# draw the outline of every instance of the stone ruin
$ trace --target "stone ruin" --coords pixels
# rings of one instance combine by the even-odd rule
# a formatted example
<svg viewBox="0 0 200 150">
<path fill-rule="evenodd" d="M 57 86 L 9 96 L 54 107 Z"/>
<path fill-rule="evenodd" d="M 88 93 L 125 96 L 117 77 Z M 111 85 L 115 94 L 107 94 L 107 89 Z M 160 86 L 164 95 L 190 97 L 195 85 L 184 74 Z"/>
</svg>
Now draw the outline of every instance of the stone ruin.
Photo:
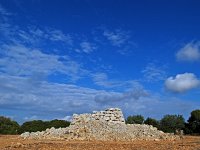
<svg viewBox="0 0 200 150">
<path fill-rule="evenodd" d="M 30 132 L 32 133 L 26 132 L 22 134 L 21 133 L 21 137 L 25 139 L 27 138 L 34 139 L 54 139 L 77 140 L 89 140 L 112 141 L 121 141 L 144 140 L 157 140 L 166 139 L 170 140 L 179 139 L 179 136 L 178 136 L 160 131 L 156 128 L 150 125 L 138 124 L 125 124 L 125 119 L 124 119 L 122 111 L 118 108 L 109 108 L 111 109 L 107 109 L 104 111 L 100 111 L 98 112 L 96 111 L 90 114 L 79 114 L 81 115 L 74 114 L 73 117 L 72 121 L 69 127 L 56 129 L 54 128 L 47 129 L 44 131 L 38 132 Z"/>
<path fill-rule="evenodd" d="M 93 113 L 91 114 L 79 114 L 81 115 L 74 114 L 73 117 L 71 124 L 71 125 L 78 124 L 82 121 L 85 120 L 83 121 L 87 122 L 91 120 L 97 120 L 104 121 L 110 123 L 124 123 L 125 125 L 125 121 L 122 111 L 118 108 L 109 108 L 111 109 L 107 109 L 104 111 L 93 111 Z"/>
</svg>

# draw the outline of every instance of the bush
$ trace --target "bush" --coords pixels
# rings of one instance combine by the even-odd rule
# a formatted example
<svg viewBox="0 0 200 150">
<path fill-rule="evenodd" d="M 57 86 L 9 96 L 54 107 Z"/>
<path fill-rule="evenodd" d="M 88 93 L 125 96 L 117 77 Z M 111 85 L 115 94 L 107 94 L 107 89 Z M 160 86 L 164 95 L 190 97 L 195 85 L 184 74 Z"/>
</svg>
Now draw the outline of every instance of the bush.
<svg viewBox="0 0 200 150">
<path fill-rule="evenodd" d="M 20 126 L 20 130 L 19 133 L 28 132 L 44 131 L 45 130 L 48 128 L 54 127 L 56 128 L 65 127 L 69 126 L 70 122 L 62 120 L 58 120 L 57 119 L 50 121 L 46 121 L 38 120 L 30 121 L 23 123 L 21 127 Z"/>
<path fill-rule="evenodd" d="M 31 132 L 42 131 L 46 129 L 47 127 L 48 129 L 47 123 L 46 123 L 41 120 L 32 120 L 34 121 L 29 121 L 22 124 L 20 128 L 20 132 L 19 130 L 20 133 L 27 132 Z"/>
<path fill-rule="evenodd" d="M 166 115 L 161 119 L 160 124 L 160 129 L 165 132 L 172 133 L 173 133 L 177 130 L 179 130 L 184 129 L 185 125 L 185 123 L 184 119 L 182 115 Z"/>
<path fill-rule="evenodd" d="M 145 124 L 151 125 L 157 128 L 159 127 L 159 121 L 155 120 L 157 119 L 149 118 L 149 117 L 144 121 L 144 125 Z"/>
<path fill-rule="evenodd" d="M 16 121 L 12 121 L 11 119 L 6 117 L 0 116 L 0 134 L 17 134 L 20 126 L 19 125 Z"/>
<path fill-rule="evenodd" d="M 71 124 L 69 123 L 71 122 L 63 120 L 59 120 L 55 119 L 56 120 L 53 120 L 49 122 L 48 121 L 49 127 L 49 128 L 53 127 L 58 128 L 62 127 L 61 128 L 67 127 Z"/>
<path fill-rule="evenodd" d="M 132 116 L 128 116 L 126 120 L 126 123 L 129 124 L 143 124 L 144 120 L 144 117 L 141 115 L 134 115 Z"/>
</svg>

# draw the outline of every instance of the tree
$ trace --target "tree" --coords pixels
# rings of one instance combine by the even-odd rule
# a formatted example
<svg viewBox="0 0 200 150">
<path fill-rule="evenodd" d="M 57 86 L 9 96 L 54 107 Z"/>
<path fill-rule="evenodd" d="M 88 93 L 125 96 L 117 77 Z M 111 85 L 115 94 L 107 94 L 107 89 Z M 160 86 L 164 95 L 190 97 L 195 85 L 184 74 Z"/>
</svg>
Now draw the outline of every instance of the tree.
<svg viewBox="0 0 200 150">
<path fill-rule="evenodd" d="M 185 123 L 184 119 L 182 115 L 166 115 L 161 119 L 160 124 L 160 129 L 165 132 L 172 133 L 176 131 L 177 130 L 179 130 L 184 129 L 185 125 Z"/>
<path fill-rule="evenodd" d="M 0 134 L 17 134 L 20 126 L 19 125 L 16 121 L 11 120 L 11 119 L 6 117 L 0 116 Z"/>
<path fill-rule="evenodd" d="M 188 124 L 185 126 L 187 126 L 186 130 L 187 128 L 186 134 L 188 130 L 189 133 L 200 133 L 200 110 L 193 110 L 191 113 L 191 115 L 188 120 Z"/>
<path fill-rule="evenodd" d="M 19 130 L 20 133 L 27 132 L 31 132 L 42 131 L 46 129 L 47 128 L 49 127 L 47 125 L 44 121 L 40 120 L 35 120 L 31 121 L 28 121 L 22 124 L 20 128 L 20 132 Z"/>
<path fill-rule="evenodd" d="M 159 126 L 159 121 L 155 120 L 157 119 L 149 118 L 149 117 L 144 121 L 144 125 L 145 124 L 151 125 L 158 128 Z"/>
<path fill-rule="evenodd" d="M 144 117 L 141 115 L 135 115 L 131 116 L 128 116 L 126 122 L 128 124 L 143 124 L 144 120 Z"/>
<path fill-rule="evenodd" d="M 49 122 L 49 128 L 53 127 L 58 128 L 62 127 L 61 128 L 67 127 L 71 124 L 70 123 L 69 121 L 62 120 L 58 120 L 56 119 Z"/>
<path fill-rule="evenodd" d="M 56 120 L 48 121 L 36 120 L 30 121 L 23 123 L 21 127 L 20 126 L 20 130 L 19 133 L 28 132 L 44 131 L 45 130 L 48 128 L 55 127 L 55 128 L 66 127 L 70 125 L 70 122 L 62 120 L 60 120 L 54 119 Z"/>
</svg>

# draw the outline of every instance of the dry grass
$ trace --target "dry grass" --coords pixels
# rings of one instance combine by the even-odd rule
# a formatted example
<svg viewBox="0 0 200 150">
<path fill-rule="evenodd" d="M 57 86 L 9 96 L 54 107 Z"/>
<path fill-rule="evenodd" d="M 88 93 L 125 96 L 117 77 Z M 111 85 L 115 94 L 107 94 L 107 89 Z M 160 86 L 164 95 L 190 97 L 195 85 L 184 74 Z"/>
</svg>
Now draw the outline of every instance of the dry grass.
<svg viewBox="0 0 200 150">
<path fill-rule="evenodd" d="M 22 139 L 18 136 L 4 135 L 0 135 L 0 149 L 3 150 L 200 150 L 200 136 L 184 136 L 183 140 L 171 141 L 143 141 L 123 142 L 111 142 L 89 141 L 75 141 L 53 140 L 26 140 Z"/>
</svg>

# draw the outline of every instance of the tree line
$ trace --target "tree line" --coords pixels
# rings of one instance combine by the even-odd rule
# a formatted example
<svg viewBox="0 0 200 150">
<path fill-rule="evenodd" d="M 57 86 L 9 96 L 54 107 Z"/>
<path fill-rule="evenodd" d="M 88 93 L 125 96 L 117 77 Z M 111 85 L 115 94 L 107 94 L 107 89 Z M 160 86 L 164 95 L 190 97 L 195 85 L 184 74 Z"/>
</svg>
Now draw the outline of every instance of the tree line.
<svg viewBox="0 0 200 150">
<path fill-rule="evenodd" d="M 200 110 L 193 110 L 190 115 L 190 116 L 186 123 L 182 115 L 165 115 L 161 120 L 157 120 L 149 117 L 145 119 L 142 115 L 136 115 L 128 116 L 126 119 L 126 123 L 129 124 L 146 124 L 151 125 L 155 127 L 164 132 L 170 133 L 174 133 L 177 130 L 183 130 L 185 134 L 200 134 Z M 20 134 L 24 132 L 33 132 L 46 130 L 47 128 L 56 127 L 54 128 L 66 127 L 70 125 L 70 121 L 59 120 L 55 119 L 55 120 L 48 121 L 36 120 L 24 122 L 21 126 L 15 121 L 7 117 L 0 116 L 0 134 Z"/>
<path fill-rule="evenodd" d="M 24 132 L 30 132 L 43 131 L 47 129 L 47 128 L 56 127 L 54 128 L 66 127 L 70 125 L 70 123 L 69 121 L 61 120 L 57 120 L 57 119 L 49 121 L 36 120 L 30 121 L 25 122 L 20 126 L 16 121 L 12 120 L 11 119 L 6 117 L 0 116 L 0 134 L 20 134 Z"/>
<path fill-rule="evenodd" d="M 128 116 L 126 120 L 126 123 L 129 124 L 146 124 L 151 125 L 155 127 L 164 132 L 170 133 L 174 133 L 177 131 L 183 130 L 185 134 L 200 134 L 200 110 L 193 110 L 190 115 L 190 116 L 186 123 L 182 115 L 165 115 L 161 120 L 157 120 L 153 118 L 148 117 L 145 121 L 144 117 L 142 115 L 138 115 Z"/>
</svg>

